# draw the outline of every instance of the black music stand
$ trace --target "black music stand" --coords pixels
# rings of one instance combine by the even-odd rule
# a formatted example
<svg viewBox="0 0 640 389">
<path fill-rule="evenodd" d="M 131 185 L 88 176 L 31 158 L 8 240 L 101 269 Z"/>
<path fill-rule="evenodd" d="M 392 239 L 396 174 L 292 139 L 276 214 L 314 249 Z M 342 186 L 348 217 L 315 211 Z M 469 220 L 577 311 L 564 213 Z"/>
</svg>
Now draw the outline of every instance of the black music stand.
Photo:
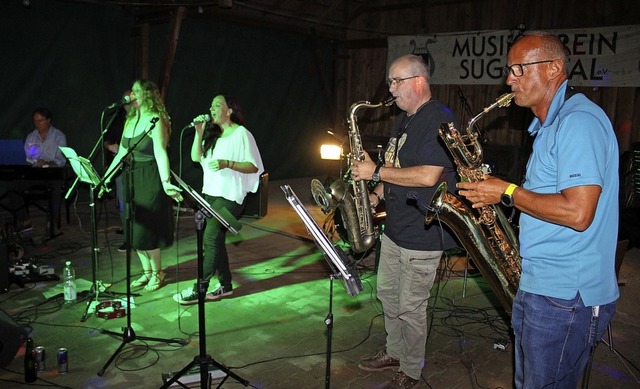
<svg viewBox="0 0 640 389">
<path fill-rule="evenodd" d="M 89 298 L 85 310 L 81 319 L 82 322 L 86 321 L 87 315 L 92 302 L 95 301 L 91 297 L 95 296 L 96 303 L 98 300 L 99 290 L 97 278 L 98 256 L 99 249 L 97 245 L 97 221 L 95 201 L 95 193 L 103 183 L 91 163 L 88 159 L 77 155 L 76 151 L 69 147 L 58 146 L 61 151 L 69 161 L 72 168 L 76 175 L 79 182 L 83 182 L 89 184 L 90 188 L 90 216 L 91 238 L 92 264 L 92 285 Z"/>
<path fill-rule="evenodd" d="M 214 360 L 206 351 L 205 314 L 204 316 L 205 296 L 210 281 L 204 279 L 202 238 L 205 218 L 215 217 L 221 224 L 235 235 L 242 227 L 233 215 L 224 208 L 218 211 L 214 210 L 200 194 L 183 181 L 177 174 L 170 171 L 182 189 L 185 202 L 196 211 L 195 219 L 197 234 L 197 240 L 198 308 L 199 354 L 181 370 L 172 376 L 161 388 L 168 388 L 175 382 L 184 387 L 187 387 L 178 380 L 195 365 L 199 365 L 200 371 L 200 389 L 210 388 L 212 379 L 208 369 L 210 365 L 216 366 L 226 374 L 218 386 L 219 387 L 231 376 L 246 387 L 249 382 L 232 372 L 225 366 Z"/>
<path fill-rule="evenodd" d="M 333 304 L 333 280 L 336 278 L 342 278 L 345 291 L 351 296 L 355 296 L 364 290 L 356 270 L 341 249 L 335 247 L 317 223 L 312 217 L 289 185 L 280 186 L 288 201 L 302 220 L 310 235 L 312 235 L 317 246 L 323 252 L 324 256 L 334 273 L 330 275 L 329 304 L 329 311 L 324 321 L 327 327 L 326 371 L 325 374 L 325 389 L 330 388 L 331 352 L 332 350 L 332 340 L 333 318 L 332 308 Z"/>
</svg>

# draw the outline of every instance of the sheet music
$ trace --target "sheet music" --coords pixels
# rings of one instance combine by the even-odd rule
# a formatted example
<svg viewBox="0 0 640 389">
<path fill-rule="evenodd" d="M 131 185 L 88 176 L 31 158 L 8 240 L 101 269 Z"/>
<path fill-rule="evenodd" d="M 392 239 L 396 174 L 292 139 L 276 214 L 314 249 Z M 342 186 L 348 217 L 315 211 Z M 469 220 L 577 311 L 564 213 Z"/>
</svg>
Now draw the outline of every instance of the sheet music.
<svg viewBox="0 0 640 389">
<path fill-rule="evenodd" d="M 228 210 L 224 208 L 219 212 L 212 208 L 206 200 L 196 191 L 185 182 L 174 172 L 170 171 L 173 176 L 176 180 L 181 188 L 184 190 L 196 201 L 207 218 L 215 217 L 217 220 L 231 232 L 235 235 L 237 235 L 242 226 L 232 214 Z M 224 212 L 224 216 L 220 214 Z"/>
<path fill-rule="evenodd" d="M 59 148 L 71 164 L 72 168 L 78 177 L 78 179 L 82 182 L 88 183 L 94 186 L 94 187 L 100 184 L 100 178 L 98 174 L 95 170 L 90 161 L 86 158 L 77 155 L 76 151 L 69 147 L 59 146 Z"/>
<path fill-rule="evenodd" d="M 353 267 L 343 251 L 335 247 L 306 209 L 300 201 L 289 185 L 283 185 L 281 188 L 285 194 L 285 197 L 302 220 L 308 232 L 314 239 L 317 245 L 323 252 L 330 266 L 341 275 L 346 290 L 349 295 L 354 296 L 361 292 L 363 288 L 357 272 Z"/>
</svg>

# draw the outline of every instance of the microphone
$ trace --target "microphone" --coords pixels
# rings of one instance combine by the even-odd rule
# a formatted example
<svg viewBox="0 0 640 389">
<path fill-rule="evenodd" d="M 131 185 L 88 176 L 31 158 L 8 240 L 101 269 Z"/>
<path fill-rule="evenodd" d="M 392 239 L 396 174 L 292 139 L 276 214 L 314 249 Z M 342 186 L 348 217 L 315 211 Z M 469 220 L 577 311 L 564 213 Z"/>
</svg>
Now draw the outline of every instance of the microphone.
<svg viewBox="0 0 640 389">
<path fill-rule="evenodd" d="M 211 121 L 211 116 L 208 114 L 204 114 L 202 118 L 195 119 L 190 123 L 188 127 L 195 127 L 195 125 L 201 123 L 205 123 Z"/>
<path fill-rule="evenodd" d="M 132 98 L 128 95 L 125 96 L 119 100 L 111 104 L 106 108 L 108 109 L 112 109 L 132 103 L 136 99 L 130 99 Z"/>
</svg>

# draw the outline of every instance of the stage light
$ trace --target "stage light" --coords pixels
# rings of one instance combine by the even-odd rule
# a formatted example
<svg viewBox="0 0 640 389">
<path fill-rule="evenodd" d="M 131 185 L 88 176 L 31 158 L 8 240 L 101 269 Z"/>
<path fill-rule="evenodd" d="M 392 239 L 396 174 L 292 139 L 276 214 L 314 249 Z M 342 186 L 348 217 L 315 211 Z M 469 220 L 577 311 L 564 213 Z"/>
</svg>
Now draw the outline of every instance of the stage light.
<svg viewBox="0 0 640 389">
<path fill-rule="evenodd" d="M 342 155 L 342 151 L 341 147 L 336 145 L 330 144 L 323 144 L 320 149 L 321 159 L 326 160 L 340 160 Z"/>
</svg>

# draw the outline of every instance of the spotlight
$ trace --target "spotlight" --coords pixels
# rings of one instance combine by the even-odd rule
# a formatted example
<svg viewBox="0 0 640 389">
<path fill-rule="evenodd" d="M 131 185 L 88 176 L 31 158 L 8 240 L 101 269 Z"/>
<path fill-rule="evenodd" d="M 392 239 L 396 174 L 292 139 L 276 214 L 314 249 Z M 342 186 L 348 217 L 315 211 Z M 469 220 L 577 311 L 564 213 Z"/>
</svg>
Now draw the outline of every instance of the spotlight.
<svg viewBox="0 0 640 389">
<path fill-rule="evenodd" d="M 327 144 L 323 144 L 320 149 L 321 157 L 321 159 L 326 160 L 339 160 L 341 159 L 342 151 L 341 147 L 336 145 Z"/>
<path fill-rule="evenodd" d="M 23 0 L 22 3 L 24 7 L 30 7 L 31 3 L 31 1 L 29 0 Z"/>
</svg>

